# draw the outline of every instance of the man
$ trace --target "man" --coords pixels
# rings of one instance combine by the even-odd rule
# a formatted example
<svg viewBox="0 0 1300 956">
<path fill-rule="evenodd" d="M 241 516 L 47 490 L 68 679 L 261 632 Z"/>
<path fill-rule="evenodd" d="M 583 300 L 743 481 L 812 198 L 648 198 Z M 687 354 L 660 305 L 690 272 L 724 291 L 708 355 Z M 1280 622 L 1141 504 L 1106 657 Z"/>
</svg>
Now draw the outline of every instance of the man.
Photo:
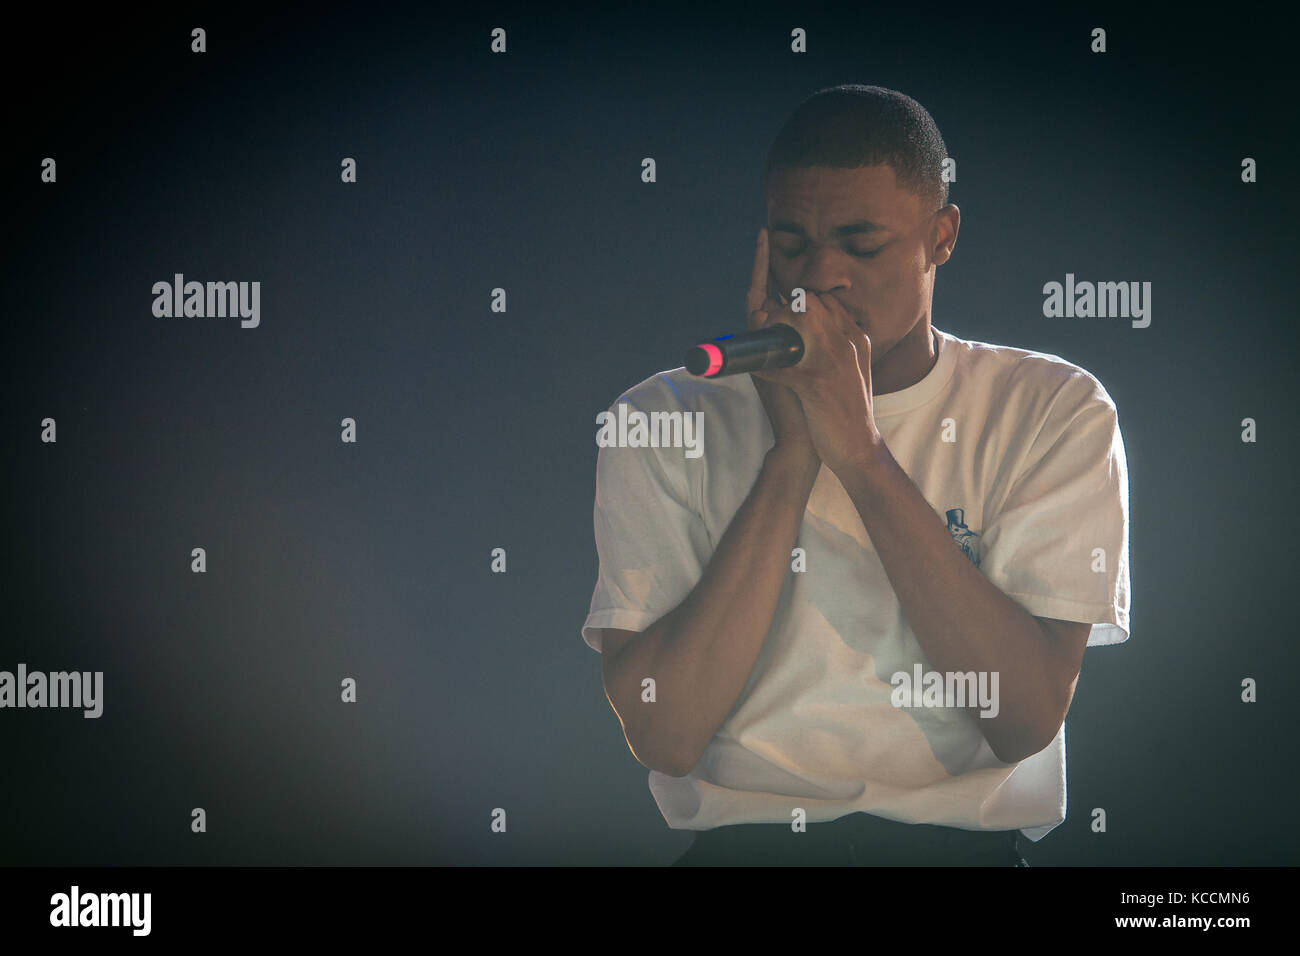
<svg viewBox="0 0 1300 956">
<path fill-rule="evenodd" d="M 1126 641 L 1129 625 L 1127 469 L 1115 406 L 1095 377 L 1056 356 L 959 339 L 930 325 L 935 268 L 951 257 L 961 219 L 940 173 L 947 151 L 930 115 L 908 96 L 875 87 L 845 86 L 814 93 L 786 123 L 770 151 L 765 179 L 769 227 L 759 232 L 747 302 L 750 328 L 783 321 L 800 332 L 806 351 L 796 366 L 710 380 L 678 368 L 649 377 L 618 399 L 638 411 L 702 413 L 704 454 L 689 458 L 676 447 L 601 447 L 594 514 L 600 572 L 582 637 L 602 655 L 604 689 L 669 827 L 696 831 L 696 841 L 679 864 L 1021 864 L 1019 836 L 1038 840 L 1065 819 L 1065 722 L 1086 645 Z"/>
</svg>

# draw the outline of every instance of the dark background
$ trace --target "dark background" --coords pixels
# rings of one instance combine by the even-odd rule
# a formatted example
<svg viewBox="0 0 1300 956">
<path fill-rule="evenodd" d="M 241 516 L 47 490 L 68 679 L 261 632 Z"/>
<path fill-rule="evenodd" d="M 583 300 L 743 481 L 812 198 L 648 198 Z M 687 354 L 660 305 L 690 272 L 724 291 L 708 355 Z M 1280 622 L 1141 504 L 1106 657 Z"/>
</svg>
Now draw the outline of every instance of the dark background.
<svg viewBox="0 0 1300 956">
<path fill-rule="evenodd" d="M 701 337 L 741 328 L 767 146 L 796 104 L 819 88 L 852 81 L 901 89 L 931 111 L 957 164 L 962 227 L 953 259 L 938 270 L 933 323 L 961 337 L 1055 353 L 1095 373 L 1117 403 L 1131 471 L 1132 640 L 1088 650 L 1068 724 L 1069 818 L 1025 855 L 1031 864 L 1298 864 L 1294 487 L 1294 91 L 1283 29 L 1258 14 L 1198 20 L 1089 5 L 1073 11 L 996 13 L 963 9 L 661 4 L 608 10 L 493 4 L 489 12 L 211 6 L 161 13 L 44 14 L 11 32 L 6 88 L 3 425 L 6 495 L 0 669 L 104 671 L 104 716 L 86 721 L 77 710 L 0 710 L 0 862 L 11 864 L 668 864 L 691 840 L 665 826 L 601 689 L 599 658 L 579 638 L 598 570 L 592 531 L 596 414 Z M 237 319 L 154 318 L 151 286 L 178 271 L 188 279 L 262 282 L 261 327 L 242 330 Z M 1043 318 L 1043 283 L 1076 280 L 1152 281 L 1152 320 Z M 342 677 L 358 679 L 358 704 L 339 703 Z M 1107 28 L 1109 53 L 1089 53 L 1092 27 Z M 809 54 L 789 52 L 791 28 L 808 30 Z M 489 53 L 490 30 L 507 28 L 508 54 Z M 207 28 L 208 53 L 190 53 L 191 27 Z M 358 420 L 358 444 L 339 442 L 342 417 Z M 357 158 L 357 184 L 339 182 L 342 157 Z M 43 157 L 58 160 L 58 184 L 39 182 Z M 1239 702 L 1243 677 L 1259 681 L 1258 703 Z M 190 833 L 191 808 L 207 809 L 208 833 Z M 1258 160 L 1259 183 L 1240 183 L 1244 156 Z M 58 420 L 58 444 L 39 441 L 44 416 Z M 507 809 L 508 833 L 489 832 L 492 808 Z M 640 182 L 642 157 L 656 157 L 658 183 Z M 1090 832 L 1091 808 L 1107 809 L 1108 833 Z M 207 574 L 189 571 L 194 546 L 207 548 Z M 1258 443 L 1240 442 L 1242 418 L 1258 420 Z M 494 547 L 508 550 L 508 573 L 490 573 Z M 508 290 L 508 313 L 489 311 L 495 286 Z"/>
</svg>

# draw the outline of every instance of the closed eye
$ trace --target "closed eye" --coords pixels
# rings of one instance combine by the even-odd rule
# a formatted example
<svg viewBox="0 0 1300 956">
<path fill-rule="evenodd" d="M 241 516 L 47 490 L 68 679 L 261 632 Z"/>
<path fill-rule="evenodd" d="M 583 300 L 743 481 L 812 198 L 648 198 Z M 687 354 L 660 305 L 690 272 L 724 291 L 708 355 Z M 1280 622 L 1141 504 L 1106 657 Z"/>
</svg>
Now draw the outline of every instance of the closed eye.
<svg viewBox="0 0 1300 956">
<path fill-rule="evenodd" d="M 880 248 L 866 252 L 860 252 L 852 250 L 848 250 L 851 255 L 860 258 L 871 258 L 877 255 L 882 250 Z M 788 252 L 778 249 L 777 251 L 784 257 L 788 259 L 796 258 L 804 253 L 805 249 L 801 249 L 795 252 Z"/>
</svg>

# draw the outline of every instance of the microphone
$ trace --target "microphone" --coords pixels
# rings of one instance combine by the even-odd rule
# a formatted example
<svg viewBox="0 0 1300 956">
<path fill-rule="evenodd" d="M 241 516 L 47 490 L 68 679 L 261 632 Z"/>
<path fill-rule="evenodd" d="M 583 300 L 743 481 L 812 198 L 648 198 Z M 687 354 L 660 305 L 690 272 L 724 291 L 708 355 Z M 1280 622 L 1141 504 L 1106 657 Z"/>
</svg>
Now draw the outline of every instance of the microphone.
<svg viewBox="0 0 1300 956">
<path fill-rule="evenodd" d="M 804 355 L 804 344 L 798 332 L 787 324 L 779 323 L 735 335 L 724 335 L 692 347 L 686 352 L 683 365 L 691 374 L 702 377 L 718 377 L 770 368 L 780 368 L 796 365 Z"/>
</svg>

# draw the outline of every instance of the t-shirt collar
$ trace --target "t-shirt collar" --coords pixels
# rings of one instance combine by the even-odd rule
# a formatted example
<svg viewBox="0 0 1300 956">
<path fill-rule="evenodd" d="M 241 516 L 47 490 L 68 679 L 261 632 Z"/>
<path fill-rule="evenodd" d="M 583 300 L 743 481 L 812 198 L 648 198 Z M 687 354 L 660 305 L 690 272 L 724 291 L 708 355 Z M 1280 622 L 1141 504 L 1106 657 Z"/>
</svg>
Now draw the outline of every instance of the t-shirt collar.
<svg viewBox="0 0 1300 956">
<path fill-rule="evenodd" d="M 955 368 L 957 351 L 954 337 L 932 326 L 931 331 L 938 356 L 934 365 L 921 380 L 902 390 L 872 397 L 873 413 L 875 417 L 898 415 L 916 408 L 932 399 L 948 385 Z"/>
</svg>

